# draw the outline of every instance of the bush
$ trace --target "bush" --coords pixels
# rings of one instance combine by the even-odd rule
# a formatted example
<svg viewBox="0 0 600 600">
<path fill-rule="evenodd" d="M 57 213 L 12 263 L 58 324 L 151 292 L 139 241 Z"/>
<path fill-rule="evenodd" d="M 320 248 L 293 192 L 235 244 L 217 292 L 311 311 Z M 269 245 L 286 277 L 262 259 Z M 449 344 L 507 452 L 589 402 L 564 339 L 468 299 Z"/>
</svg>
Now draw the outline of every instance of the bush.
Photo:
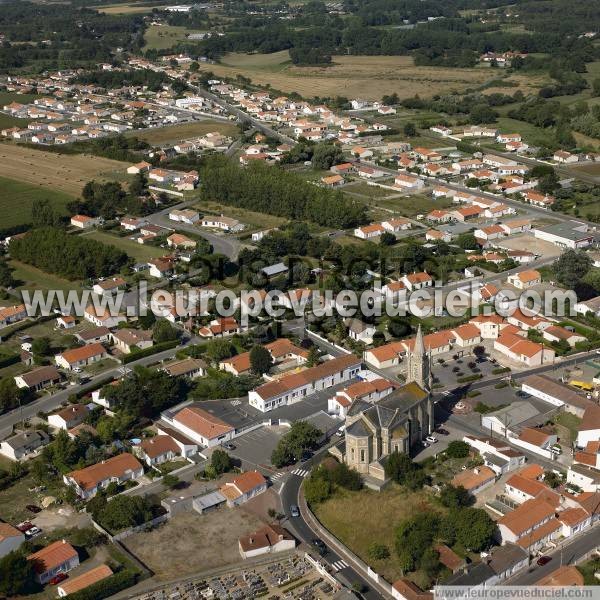
<svg viewBox="0 0 600 600">
<path fill-rule="evenodd" d="M 138 574 L 129 569 L 125 569 L 116 573 L 111 576 L 77 592 L 75 592 L 69 595 L 70 600 L 101 600 L 117 593 L 127 588 L 132 586 L 137 582 Z"/>
<path fill-rule="evenodd" d="M 457 378 L 457 382 L 460 383 L 465 383 L 474 381 L 478 380 L 482 378 L 482 374 L 480 373 L 475 373 L 475 374 L 459 377 Z"/>
<path fill-rule="evenodd" d="M 154 346 L 143 349 L 137 351 L 123 356 L 122 359 L 122 363 L 125 364 L 132 362 L 145 357 L 151 356 L 160 352 L 174 348 L 179 344 L 179 340 L 173 340 L 165 342 L 159 344 L 155 344 Z"/>
<path fill-rule="evenodd" d="M 510 367 L 500 367 L 492 370 L 492 374 L 496 375 L 506 373 L 511 371 Z"/>
<path fill-rule="evenodd" d="M 469 454 L 470 450 L 470 446 L 466 442 L 459 440 L 454 440 L 448 444 L 446 451 L 446 455 L 450 458 L 466 458 Z"/>
<path fill-rule="evenodd" d="M 508 382 L 504 381 L 503 381 L 494 385 L 495 390 L 496 389 L 500 389 L 504 388 L 508 386 Z"/>
</svg>

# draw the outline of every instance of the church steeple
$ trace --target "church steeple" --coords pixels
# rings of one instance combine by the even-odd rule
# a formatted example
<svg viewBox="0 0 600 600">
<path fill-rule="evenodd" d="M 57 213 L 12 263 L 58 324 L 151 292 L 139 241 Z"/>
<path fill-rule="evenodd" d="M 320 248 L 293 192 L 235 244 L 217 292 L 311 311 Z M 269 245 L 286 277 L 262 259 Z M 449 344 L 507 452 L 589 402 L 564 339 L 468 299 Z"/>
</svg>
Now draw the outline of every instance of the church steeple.
<svg viewBox="0 0 600 600">
<path fill-rule="evenodd" d="M 431 387 L 431 372 L 430 355 L 425 349 L 424 339 L 421 326 L 419 323 L 418 329 L 413 348 L 407 354 L 407 360 L 406 383 L 416 382 L 423 390 L 430 391 Z"/>
</svg>

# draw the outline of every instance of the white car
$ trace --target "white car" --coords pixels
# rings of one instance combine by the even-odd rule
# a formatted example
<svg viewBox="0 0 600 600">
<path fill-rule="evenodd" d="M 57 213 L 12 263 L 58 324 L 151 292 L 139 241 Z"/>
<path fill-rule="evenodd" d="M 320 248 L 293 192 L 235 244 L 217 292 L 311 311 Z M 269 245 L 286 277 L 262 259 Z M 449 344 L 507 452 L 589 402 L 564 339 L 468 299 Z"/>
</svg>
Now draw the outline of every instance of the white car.
<svg viewBox="0 0 600 600">
<path fill-rule="evenodd" d="M 25 532 L 25 535 L 30 538 L 35 537 L 41 534 L 42 530 L 38 527 L 37 526 L 33 526 Z"/>
<path fill-rule="evenodd" d="M 425 438 L 427 442 L 428 442 L 431 444 L 437 443 L 438 441 L 438 440 L 435 436 L 431 436 L 431 435 Z"/>
</svg>

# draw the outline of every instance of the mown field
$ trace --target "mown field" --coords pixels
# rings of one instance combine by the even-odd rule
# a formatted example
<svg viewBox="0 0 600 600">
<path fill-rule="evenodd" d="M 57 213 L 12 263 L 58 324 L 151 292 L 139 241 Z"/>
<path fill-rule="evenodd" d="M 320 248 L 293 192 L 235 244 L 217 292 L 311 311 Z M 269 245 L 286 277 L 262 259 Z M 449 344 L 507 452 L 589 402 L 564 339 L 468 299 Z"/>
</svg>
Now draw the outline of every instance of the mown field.
<svg viewBox="0 0 600 600">
<path fill-rule="evenodd" d="M 98 12 L 109 14 L 124 14 L 147 13 L 151 12 L 153 8 L 161 8 L 162 5 L 148 5 L 132 3 L 124 3 L 120 4 L 105 5 L 99 7 L 95 7 Z"/>
<path fill-rule="evenodd" d="M 55 208 L 58 213 L 67 214 L 66 204 L 75 198 L 64 192 L 46 187 L 41 187 L 26 182 L 0 177 L 0 227 L 7 228 L 31 222 L 32 206 L 36 200 L 48 200 Z"/>
<path fill-rule="evenodd" d="M 203 136 L 211 132 L 219 132 L 224 135 L 234 137 L 238 132 L 237 126 L 231 122 L 218 120 L 205 120 L 181 124 L 168 127 L 155 128 L 144 130 L 132 130 L 127 134 L 138 138 L 152 144 L 156 144 L 171 143 Z"/>
<path fill-rule="evenodd" d="M 125 252 L 137 262 L 144 262 L 150 259 L 159 257 L 165 255 L 165 250 L 157 247 L 140 244 L 126 237 L 120 237 L 104 231 L 94 231 L 83 234 L 86 238 L 90 238 L 108 245 L 112 245 Z"/>
<path fill-rule="evenodd" d="M 191 30 L 181 26 L 176 26 L 162 25 L 160 26 L 154 25 L 147 28 L 144 37 L 144 50 L 151 49 L 155 49 L 160 50 L 169 48 L 181 41 L 184 41 L 188 33 L 201 33 L 196 30 Z"/>
<path fill-rule="evenodd" d="M 287 93 L 295 91 L 308 98 L 316 96 L 342 96 L 378 100 L 385 94 L 397 93 L 402 99 L 417 94 L 427 96 L 451 90 L 462 90 L 480 85 L 491 79 L 489 69 L 450 69 L 434 67 L 415 67 L 411 56 L 333 56 L 334 65 L 330 67 L 297 67 L 291 64 L 287 50 L 272 54 L 256 54 L 252 55 L 233 53 L 225 56 L 219 64 L 202 65 L 201 68 L 212 71 L 217 75 L 232 77 L 242 74 L 258 84 L 269 84 L 274 88 Z"/>
<path fill-rule="evenodd" d="M 95 179 L 111 179 L 112 174 L 125 172 L 128 165 L 119 161 L 88 155 L 63 155 L 45 151 L 31 149 L 13 144 L 0 144 L 0 176 L 9 178 L 44 188 L 48 188 L 74 196 L 78 196 L 86 182 Z"/>
</svg>

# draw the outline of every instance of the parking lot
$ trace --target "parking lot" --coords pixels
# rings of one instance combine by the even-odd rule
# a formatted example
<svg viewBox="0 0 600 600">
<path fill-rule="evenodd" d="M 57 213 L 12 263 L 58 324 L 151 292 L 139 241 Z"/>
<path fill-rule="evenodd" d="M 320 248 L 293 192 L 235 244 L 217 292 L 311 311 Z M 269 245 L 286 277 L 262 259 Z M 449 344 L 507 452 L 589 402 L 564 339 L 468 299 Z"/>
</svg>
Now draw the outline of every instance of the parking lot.
<svg viewBox="0 0 600 600">
<path fill-rule="evenodd" d="M 263 427 L 250 432 L 233 440 L 232 443 L 235 448 L 234 450 L 227 450 L 231 456 L 242 461 L 242 466 L 244 469 L 259 468 L 272 468 L 271 461 L 271 454 L 282 435 L 288 431 L 288 427 Z"/>
</svg>

